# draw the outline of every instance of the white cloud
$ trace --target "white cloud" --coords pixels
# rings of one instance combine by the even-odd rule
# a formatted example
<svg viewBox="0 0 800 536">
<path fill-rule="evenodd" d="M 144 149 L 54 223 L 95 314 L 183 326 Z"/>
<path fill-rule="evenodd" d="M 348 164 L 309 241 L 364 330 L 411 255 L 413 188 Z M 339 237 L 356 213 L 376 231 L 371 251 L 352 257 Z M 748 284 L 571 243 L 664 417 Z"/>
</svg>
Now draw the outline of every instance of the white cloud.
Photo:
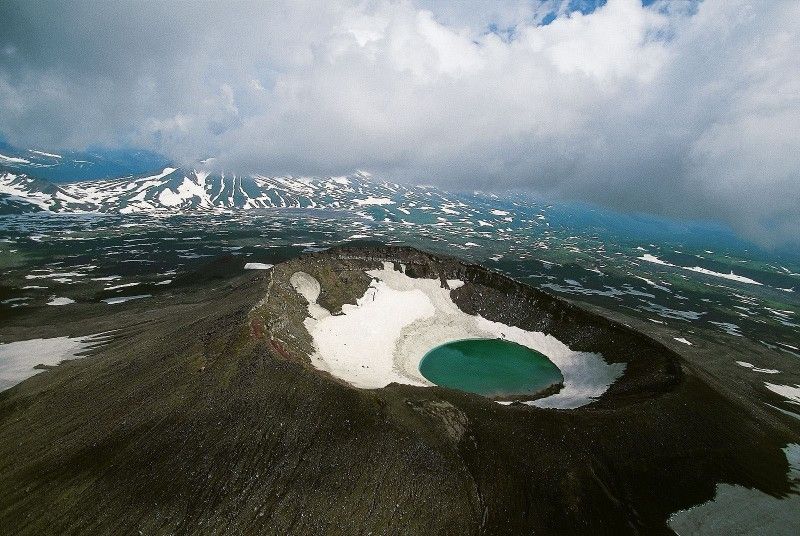
<svg viewBox="0 0 800 536">
<path fill-rule="evenodd" d="M 341 1 L 337 2 L 279 2 L 197 7 L 171 3 L 155 4 L 144 14 L 133 5 L 96 8 L 94 2 L 64 10 L 24 2 L 12 8 L 7 39 L 15 54 L 0 59 L 0 130 L 14 142 L 48 146 L 128 142 L 146 145 L 186 162 L 216 154 L 223 165 L 272 172 L 340 174 L 360 167 L 402 179 L 473 187 L 528 187 L 633 210 L 724 219 L 751 237 L 766 241 L 798 240 L 800 219 L 795 200 L 800 198 L 800 3 L 791 0 L 765 3 L 744 0 L 662 3 L 644 8 L 638 0 L 612 0 L 591 14 L 569 13 L 565 1 L 504 0 L 487 9 L 484 2 Z M 546 27 L 537 24 L 552 9 L 560 15 Z M 487 33 L 490 22 L 501 31 Z"/>
</svg>

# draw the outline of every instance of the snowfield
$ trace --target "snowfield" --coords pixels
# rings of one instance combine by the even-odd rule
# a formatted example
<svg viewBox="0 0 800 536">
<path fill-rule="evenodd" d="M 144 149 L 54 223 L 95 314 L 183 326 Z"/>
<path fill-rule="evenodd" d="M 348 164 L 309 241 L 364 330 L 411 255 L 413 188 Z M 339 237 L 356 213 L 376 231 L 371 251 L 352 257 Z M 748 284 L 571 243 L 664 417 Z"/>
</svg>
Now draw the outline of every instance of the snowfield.
<svg viewBox="0 0 800 536">
<path fill-rule="evenodd" d="M 28 160 L 16 157 L 11 157 L 4 155 L 0 154 L 0 162 L 7 163 L 18 163 L 29 164 L 30 162 Z"/>
<path fill-rule="evenodd" d="M 152 297 L 152 295 L 148 294 L 142 294 L 144 295 L 139 295 L 119 297 L 110 298 L 101 300 L 103 302 L 107 304 L 112 305 L 124 303 L 128 301 L 135 300 Z"/>
<path fill-rule="evenodd" d="M 650 263 L 677 268 L 703 274 L 748 284 L 759 285 L 759 286 L 764 284 L 747 277 L 734 274 L 732 270 L 730 273 L 723 273 L 714 271 L 697 266 L 690 267 L 688 266 L 680 266 L 664 261 L 653 255 L 648 253 L 636 258 Z"/>
<path fill-rule="evenodd" d="M 777 394 L 784 397 L 788 403 L 800 405 L 800 385 L 782 385 L 765 382 L 765 385 L 768 389 Z"/>
<path fill-rule="evenodd" d="M 475 338 L 502 338 L 528 347 L 544 354 L 559 367 L 564 377 L 564 386 L 558 394 L 526 403 L 540 407 L 559 408 L 575 408 L 589 403 L 603 393 L 624 371 L 625 364 L 607 364 L 600 354 L 573 351 L 558 339 L 540 332 L 533 332 L 467 314 L 460 310 L 450 297 L 450 291 L 464 284 L 459 280 L 448 280 L 449 289 L 441 287 L 438 279 L 411 278 L 393 268 L 392 263 L 384 263 L 384 268 L 367 272 L 374 280 L 355 305 L 343 305 L 341 314 L 333 315 L 316 302 L 320 292 L 320 283 L 304 271 L 293 274 L 290 281 L 297 292 L 308 301 L 309 316 L 304 323 L 313 340 L 315 351 L 311 362 L 316 368 L 326 371 L 358 388 L 381 388 L 393 382 L 421 386 L 434 385 L 419 373 L 419 364 L 427 352 L 440 345 L 457 340 Z"/>
<path fill-rule="evenodd" d="M 354 199 L 354 203 L 359 206 L 382 205 L 390 205 L 395 203 L 391 199 L 384 197 L 373 197 L 371 196 L 365 199 Z"/>
<path fill-rule="evenodd" d="M 256 262 L 249 262 L 245 264 L 244 269 L 249 270 L 265 270 L 269 269 L 274 266 L 271 264 Z"/>
<path fill-rule="evenodd" d="M 725 483 L 716 484 L 715 499 L 673 514 L 668 521 L 669 526 L 678 534 L 735 534 L 740 535 L 753 534 L 800 534 L 800 518 L 793 513 L 800 511 L 800 495 L 793 493 L 783 497 L 774 497 L 758 490 Z M 783 448 L 788 467 L 787 478 L 795 489 L 800 485 L 800 444 L 790 443 Z"/>
<path fill-rule="evenodd" d="M 48 300 L 47 305 L 56 306 L 60 306 L 72 304 L 76 302 L 70 298 L 62 297 L 54 297 L 49 301 Z"/>
<path fill-rule="evenodd" d="M 80 338 L 60 337 L 41 339 L 34 339 L 0 344 L 0 392 L 8 389 L 28 378 L 44 370 L 33 368 L 40 364 L 50 366 L 58 365 L 62 361 L 76 358 L 91 346 L 103 341 L 106 336 L 105 332 Z"/>
</svg>

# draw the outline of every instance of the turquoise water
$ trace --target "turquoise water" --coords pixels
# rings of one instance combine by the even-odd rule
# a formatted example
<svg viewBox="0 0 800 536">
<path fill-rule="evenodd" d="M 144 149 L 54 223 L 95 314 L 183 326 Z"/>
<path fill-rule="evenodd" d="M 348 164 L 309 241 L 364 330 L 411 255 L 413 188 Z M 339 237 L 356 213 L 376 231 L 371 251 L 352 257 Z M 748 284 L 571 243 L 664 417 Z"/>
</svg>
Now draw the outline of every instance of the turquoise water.
<svg viewBox="0 0 800 536">
<path fill-rule="evenodd" d="M 420 363 L 420 371 L 425 378 L 437 385 L 475 393 L 490 397 L 509 397 L 535 394 L 553 385 L 564 381 L 561 372 L 546 356 L 527 347 L 501 339 L 469 339 L 450 342 L 433 349 L 425 355 Z"/>
</svg>

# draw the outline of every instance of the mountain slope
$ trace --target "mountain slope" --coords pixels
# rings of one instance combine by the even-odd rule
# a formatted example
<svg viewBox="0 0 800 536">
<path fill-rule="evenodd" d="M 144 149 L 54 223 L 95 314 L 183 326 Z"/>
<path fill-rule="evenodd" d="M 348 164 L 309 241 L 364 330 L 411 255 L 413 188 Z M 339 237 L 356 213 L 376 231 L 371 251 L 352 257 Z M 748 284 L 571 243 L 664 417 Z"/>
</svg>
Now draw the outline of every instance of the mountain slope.
<svg viewBox="0 0 800 536">
<path fill-rule="evenodd" d="M 94 207 L 79 196 L 75 196 L 64 189 L 51 183 L 25 175 L 16 175 L 9 172 L 4 172 L 0 167 L 0 214 L 9 214 L 45 211 L 56 212 L 70 212 L 91 211 Z"/>
<path fill-rule="evenodd" d="M 68 314 L 49 306 L 24 319 L 0 325 L 0 334 L 50 338 L 54 333 L 107 334 L 88 356 L 49 369 L 0 394 L 0 524 L 8 534 L 451 534 L 670 534 L 665 523 L 670 513 L 713 498 L 718 481 L 780 497 L 790 492 L 784 446 L 794 435 L 776 419 L 764 417 L 764 404 L 730 399 L 720 387 L 741 384 L 691 365 L 679 372 L 683 359 L 651 339 L 481 267 L 404 248 L 349 248 L 333 249 L 279 263 L 271 270 L 226 277 L 220 272 L 241 273 L 240 258 L 221 259 L 191 274 L 192 284 L 131 308 L 76 303 Z M 589 350 L 627 362 L 625 376 L 594 405 L 572 410 L 543 410 L 523 405 L 504 406 L 475 395 L 444 388 L 392 384 L 382 389 L 356 389 L 315 368 L 308 358 L 307 339 L 288 337 L 303 334 L 308 308 L 290 282 L 298 270 L 326 284 L 321 303 L 335 311 L 364 293 L 371 281 L 364 270 L 382 266 L 383 262 L 400 263 L 417 278 L 447 280 L 457 276 L 465 283 L 451 294 L 462 311 L 523 329 L 546 329 Z M 751 505 L 751 518 L 772 520 L 798 517 L 790 507 L 768 513 Z M 685 351 L 696 360 L 708 355 L 696 346 Z"/>
<path fill-rule="evenodd" d="M 0 165 L 17 174 L 28 174 L 55 183 L 142 174 L 167 165 L 168 161 L 162 156 L 147 151 L 130 149 L 119 149 L 115 150 L 99 149 L 83 151 L 61 151 L 57 152 L 17 148 L 0 141 Z"/>
</svg>

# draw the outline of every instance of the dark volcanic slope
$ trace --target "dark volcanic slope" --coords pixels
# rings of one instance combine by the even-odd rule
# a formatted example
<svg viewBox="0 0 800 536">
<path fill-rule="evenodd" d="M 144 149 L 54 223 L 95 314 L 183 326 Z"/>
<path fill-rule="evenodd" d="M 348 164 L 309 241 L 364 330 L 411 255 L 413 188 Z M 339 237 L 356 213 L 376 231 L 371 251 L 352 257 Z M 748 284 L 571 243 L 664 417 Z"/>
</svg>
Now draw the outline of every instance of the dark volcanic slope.
<svg viewBox="0 0 800 536">
<path fill-rule="evenodd" d="M 68 362 L 0 394 L 0 529 L 6 534 L 128 533 L 402 534 L 669 533 L 665 521 L 669 513 L 712 497 L 715 483 L 723 481 L 758 488 L 775 495 L 787 492 L 786 461 L 780 449 L 790 438 L 788 431 L 756 421 L 751 412 L 724 397 L 679 362 L 679 357 L 651 339 L 486 270 L 404 248 L 339 249 L 287 262 L 270 271 L 223 279 L 210 278 L 182 293 L 123 306 L 110 316 L 105 305 L 74 305 L 68 322 L 50 309 L 1 329 L 5 340 L 119 329 L 114 340 L 85 359 Z M 462 309 L 519 326 L 549 331 L 575 348 L 602 351 L 609 359 L 627 362 L 627 373 L 598 402 L 576 410 L 546 410 L 525 406 L 502 406 L 478 396 L 442 389 L 392 385 L 381 390 L 356 390 L 312 369 L 306 361 L 310 342 L 297 326 L 305 307 L 288 284 L 288 275 L 301 268 L 319 279 L 326 290 L 319 301 L 334 311 L 361 294 L 368 281 L 362 270 L 385 260 L 404 262 L 410 275 L 462 278 L 469 283 L 452 294 Z"/>
</svg>

